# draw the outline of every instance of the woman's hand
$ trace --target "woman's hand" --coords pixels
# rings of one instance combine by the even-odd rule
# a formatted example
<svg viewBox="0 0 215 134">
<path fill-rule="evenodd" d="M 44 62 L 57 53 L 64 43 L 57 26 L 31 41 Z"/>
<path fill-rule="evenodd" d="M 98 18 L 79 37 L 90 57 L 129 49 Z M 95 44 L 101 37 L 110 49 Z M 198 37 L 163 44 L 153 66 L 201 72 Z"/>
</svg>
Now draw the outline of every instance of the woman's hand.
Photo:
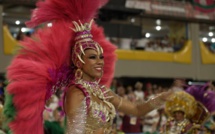
<svg viewBox="0 0 215 134">
<path fill-rule="evenodd" d="M 171 101 L 173 98 L 172 97 L 174 93 L 174 91 L 170 90 L 169 91 L 160 93 L 158 96 L 161 101 Z"/>
<path fill-rule="evenodd" d="M 149 102 L 150 106 L 154 109 L 160 108 L 166 101 L 171 101 L 172 99 L 172 95 L 175 93 L 172 91 L 166 91 L 168 92 L 163 92 L 154 97 L 149 100 Z"/>
</svg>

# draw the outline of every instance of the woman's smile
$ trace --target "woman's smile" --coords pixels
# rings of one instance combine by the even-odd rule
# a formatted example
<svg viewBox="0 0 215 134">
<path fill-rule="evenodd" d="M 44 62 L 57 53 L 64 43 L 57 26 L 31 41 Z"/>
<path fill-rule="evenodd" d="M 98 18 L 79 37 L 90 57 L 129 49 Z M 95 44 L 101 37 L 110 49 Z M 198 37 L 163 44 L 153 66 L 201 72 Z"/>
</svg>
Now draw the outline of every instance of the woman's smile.
<svg viewBox="0 0 215 134">
<path fill-rule="evenodd" d="M 95 67 L 95 68 L 98 72 L 102 72 L 103 68 L 101 67 Z"/>
</svg>

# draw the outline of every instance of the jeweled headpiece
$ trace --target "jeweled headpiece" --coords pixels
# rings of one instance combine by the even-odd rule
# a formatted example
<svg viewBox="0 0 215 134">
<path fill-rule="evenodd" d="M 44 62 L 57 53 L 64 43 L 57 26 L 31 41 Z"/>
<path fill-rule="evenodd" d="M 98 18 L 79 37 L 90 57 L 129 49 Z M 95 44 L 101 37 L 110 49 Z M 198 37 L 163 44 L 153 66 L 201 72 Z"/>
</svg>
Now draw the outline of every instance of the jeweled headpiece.
<svg viewBox="0 0 215 134">
<path fill-rule="evenodd" d="M 83 64 L 84 62 L 81 57 L 83 55 L 85 55 L 84 50 L 89 49 L 93 49 L 99 53 L 99 54 L 103 53 L 103 49 L 102 48 L 98 43 L 93 40 L 93 37 L 90 30 L 91 30 L 91 25 L 92 27 L 93 20 L 91 20 L 90 23 L 81 24 L 83 23 L 80 20 L 79 23 L 78 23 L 74 21 L 73 22 L 75 29 L 74 28 L 70 28 L 75 32 L 75 44 L 72 51 L 72 58 L 73 64 L 77 66 L 77 61 L 81 61 Z"/>
<path fill-rule="evenodd" d="M 169 101 L 167 101 L 165 107 L 165 111 L 171 116 L 173 116 L 174 112 L 179 111 L 185 112 L 184 113 L 187 118 L 191 118 L 195 113 L 196 111 L 196 107 L 197 105 L 195 100 L 194 97 L 193 97 L 187 93 L 183 91 L 179 91 L 181 92 L 176 92 L 173 97 L 173 100 Z"/>
</svg>

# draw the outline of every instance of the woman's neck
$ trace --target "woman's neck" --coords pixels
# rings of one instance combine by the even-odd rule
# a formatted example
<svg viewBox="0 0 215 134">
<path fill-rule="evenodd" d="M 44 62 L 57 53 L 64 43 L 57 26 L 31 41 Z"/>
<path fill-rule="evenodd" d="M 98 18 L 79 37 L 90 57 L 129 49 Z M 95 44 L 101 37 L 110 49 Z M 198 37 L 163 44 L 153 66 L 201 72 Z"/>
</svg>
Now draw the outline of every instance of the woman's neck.
<svg viewBox="0 0 215 134">
<path fill-rule="evenodd" d="M 90 82 L 95 82 L 96 80 L 96 78 L 87 77 L 83 76 L 82 80 Z"/>
</svg>

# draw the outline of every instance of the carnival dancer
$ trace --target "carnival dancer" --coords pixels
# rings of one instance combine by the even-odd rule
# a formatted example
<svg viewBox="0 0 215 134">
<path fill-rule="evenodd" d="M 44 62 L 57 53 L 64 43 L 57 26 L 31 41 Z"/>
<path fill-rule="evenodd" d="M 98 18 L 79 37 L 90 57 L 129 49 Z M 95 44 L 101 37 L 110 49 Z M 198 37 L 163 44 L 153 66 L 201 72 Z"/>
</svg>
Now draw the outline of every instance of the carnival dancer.
<svg viewBox="0 0 215 134">
<path fill-rule="evenodd" d="M 52 23 L 52 27 L 45 27 L 39 30 L 30 38 L 25 38 L 21 45 L 22 47 L 18 54 L 13 60 L 11 64 L 8 68 L 7 76 L 9 83 L 7 91 L 13 100 L 6 102 L 10 108 L 5 108 L 5 113 L 8 118 L 9 128 L 13 134 L 43 134 L 43 123 L 42 114 L 45 107 L 45 103 L 55 91 L 63 87 L 65 95 L 63 106 L 67 120 L 67 134 L 106 134 L 111 133 L 112 122 L 115 116 L 116 109 L 126 114 L 137 116 L 142 116 L 152 110 L 161 106 L 173 92 L 164 92 L 146 102 L 139 104 L 134 104 L 118 96 L 108 88 L 113 77 L 116 59 L 115 51 L 116 46 L 107 41 L 103 33 L 103 29 L 97 26 L 93 20 L 96 16 L 97 10 L 105 4 L 108 0 L 46 0 L 37 2 L 37 8 L 34 10 L 31 21 L 27 22 L 28 26 L 34 27 L 43 24 Z M 11 109 L 15 112 L 12 114 L 8 114 Z"/>
<path fill-rule="evenodd" d="M 213 114 L 215 110 L 215 92 L 213 91 L 207 90 L 208 85 L 207 84 L 205 85 L 198 85 L 188 86 L 185 91 L 180 91 L 175 93 L 173 99 L 173 101 L 168 101 L 165 106 L 165 109 L 169 116 L 169 118 L 165 126 L 162 130 L 161 132 L 164 134 L 191 134 L 206 133 L 204 126 L 205 122 L 207 121 L 211 114 Z"/>
<path fill-rule="evenodd" d="M 173 99 L 172 101 L 167 101 L 165 106 L 165 110 L 169 117 L 166 123 L 161 130 L 161 133 L 164 134 L 183 134 L 187 133 L 191 130 L 192 126 L 192 124 L 190 120 L 190 118 L 194 116 L 196 109 L 196 105 L 197 105 L 195 100 L 192 96 L 187 93 L 183 91 L 179 91 L 174 94 Z"/>
</svg>

